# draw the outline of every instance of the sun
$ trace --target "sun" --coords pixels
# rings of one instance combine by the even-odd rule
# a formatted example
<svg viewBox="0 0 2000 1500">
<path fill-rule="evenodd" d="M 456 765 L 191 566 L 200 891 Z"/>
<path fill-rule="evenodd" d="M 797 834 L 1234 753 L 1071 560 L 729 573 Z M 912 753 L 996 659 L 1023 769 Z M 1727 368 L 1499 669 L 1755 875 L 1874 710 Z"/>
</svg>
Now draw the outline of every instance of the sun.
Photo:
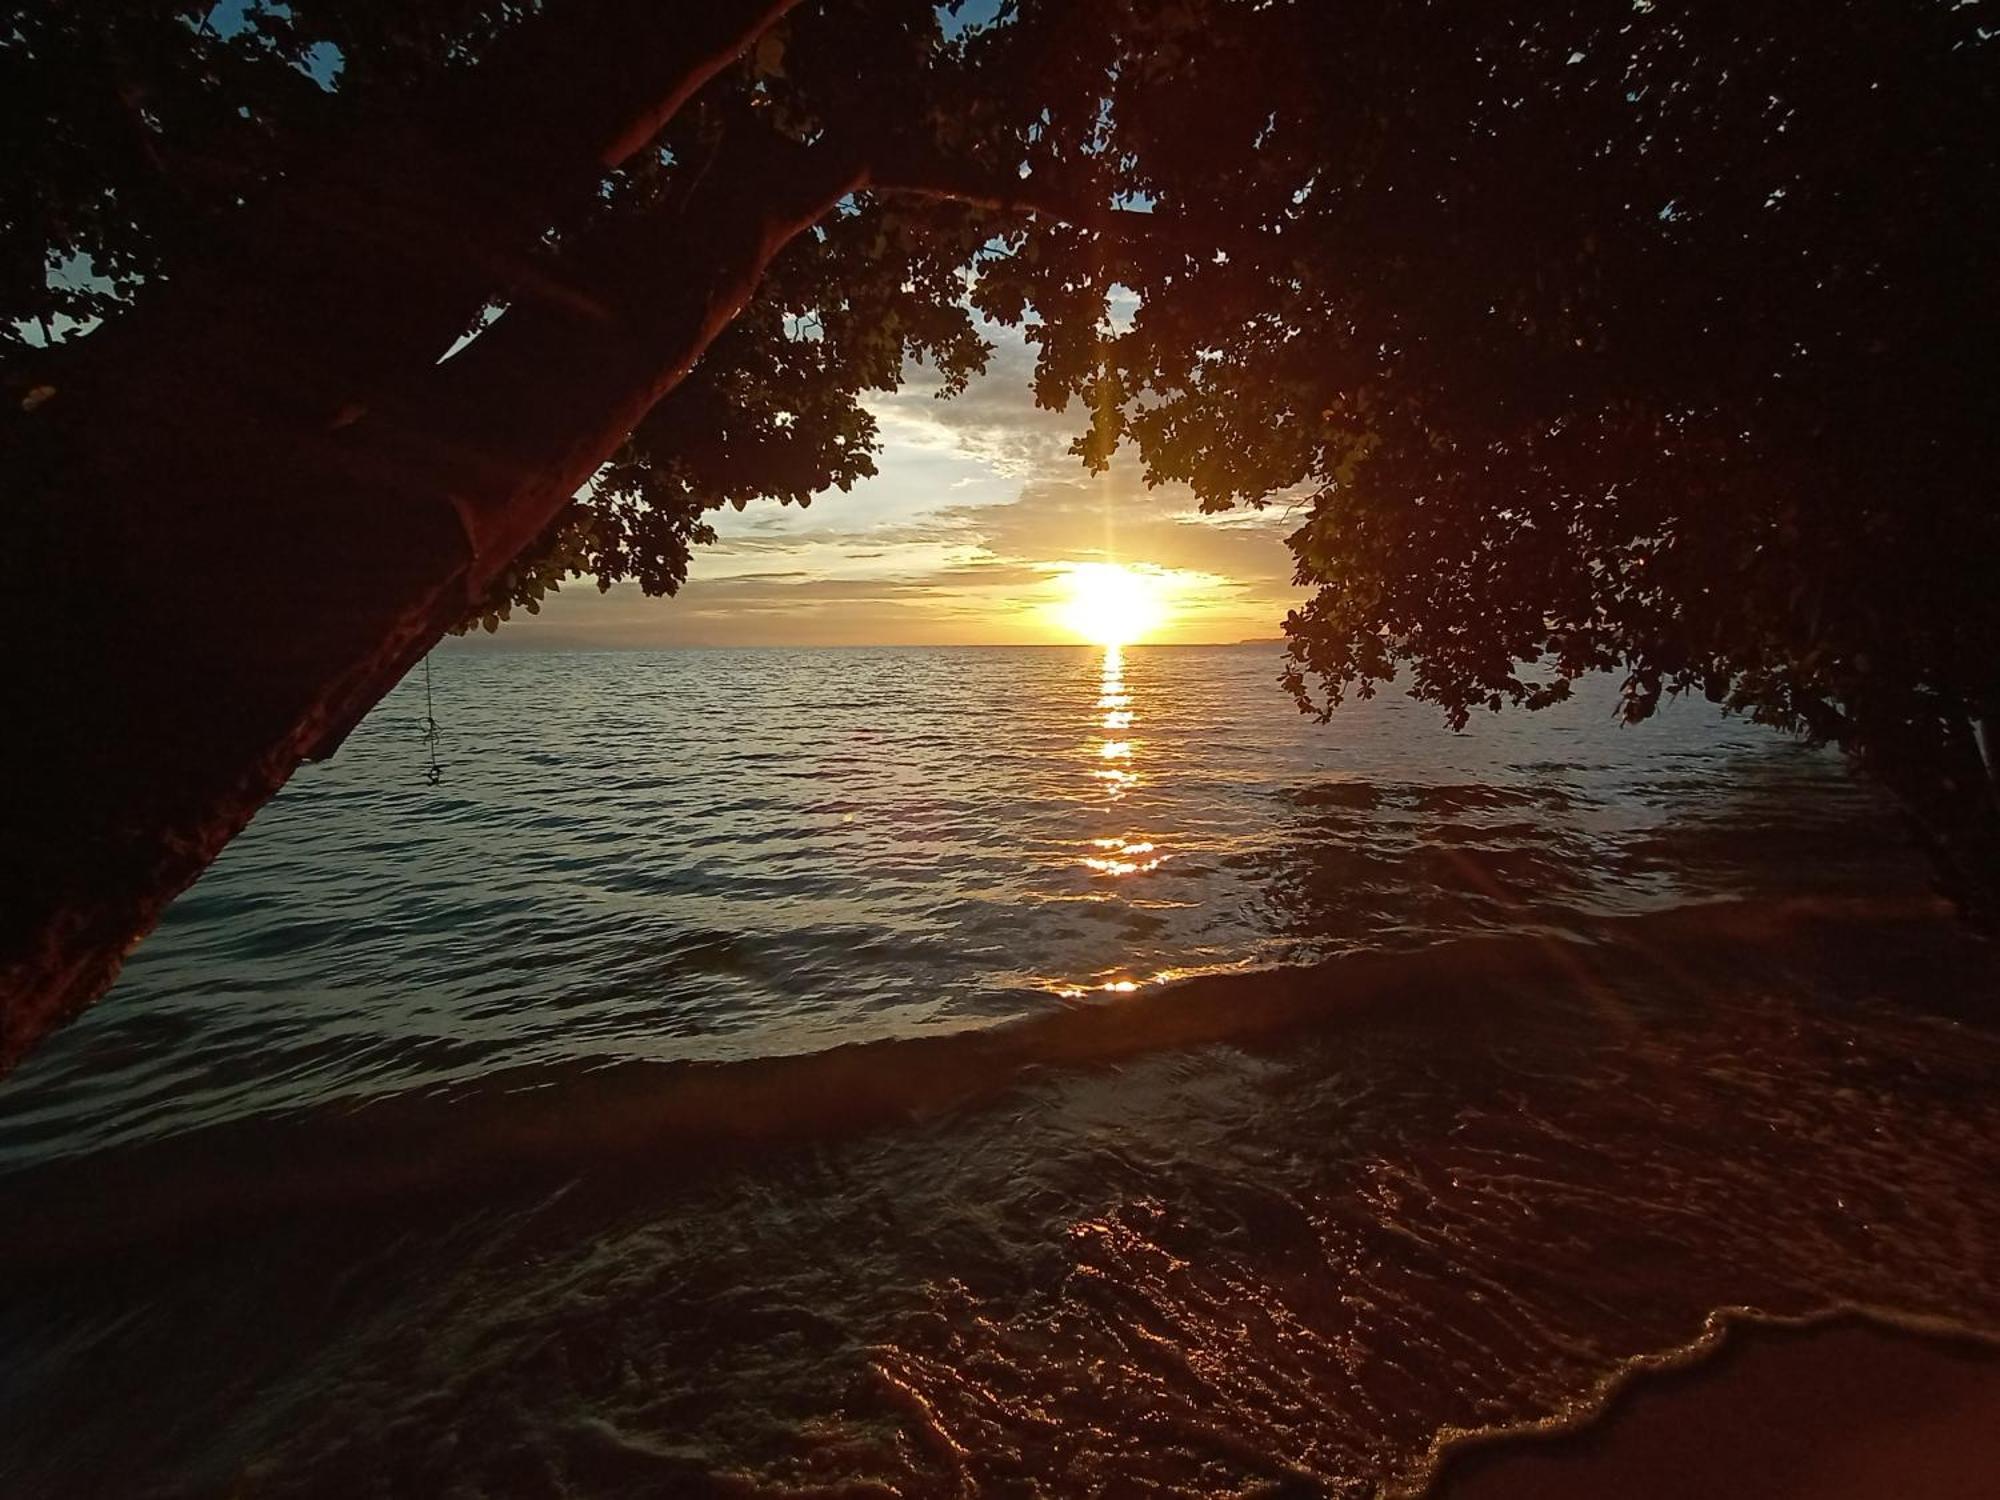
<svg viewBox="0 0 2000 1500">
<path fill-rule="evenodd" d="M 1062 578 L 1066 599 L 1054 613 L 1063 628 L 1088 641 L 1106 646 L 1136 643 L 1162 624 L 1167 614 L 1160 577 L 1112 562 L 1072 564 Z"/>
</svg>

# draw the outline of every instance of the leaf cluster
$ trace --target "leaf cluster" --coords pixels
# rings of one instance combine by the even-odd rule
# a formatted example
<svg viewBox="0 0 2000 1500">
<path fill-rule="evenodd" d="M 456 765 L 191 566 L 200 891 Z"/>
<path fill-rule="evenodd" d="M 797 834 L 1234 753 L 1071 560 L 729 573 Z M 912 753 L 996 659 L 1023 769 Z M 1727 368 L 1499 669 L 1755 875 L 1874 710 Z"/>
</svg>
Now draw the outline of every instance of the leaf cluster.
<svg viewBox="0 0 2000 1500">
<path fill-rule="evenodd" d="M 492 625 L 578 574 L 672 593 L 720 507 L 767 497 L 800 504 L 871 474 L 879 438 L 865 402 L 923 360 L 954 390 L 986 360 L 973 314 L 1021 325 L 1037 351 L 1036 400 L 1080 409 L 1079 458 L 1098 467 L 1130 443 L 1151 483 L 1187 484 L 1206 509 L 1284 504 L 1305 603 L 1288 618 L 1290 688 L 1318 712 L 1400 676 L 1460 726 L 1477 710 L 1558 702 L 1581 673 L 1623 668 L 1628 718 L 1686 690 L 1882 759 L 1938 762 L 1974 721 L 2000 719 L 2000 525 L 1990 498 L 2000 439 L 1991 266 L 2000 261 L 2000 46 L 1984 3 L 1590 0 L 1521 7 L 1478 0 L 1008 0 L 980 25 L 920 0 L 831 0 L 799 7 L 613 174 L 581 220 L 549 228 L 535 276 L 558 287 L 592 233 L 685 211 L 748 135 L 855 152 L 872 179 L 775 263 L 756 297 L 474 615 Z M 0 333 L 16 383 L 48 339 L 117 310 L 319 142 L 471 65 L 532 8 L 493 0 L 302 0 L 230 11 L 136 1 L 88 8 L 31 0 L 0 47 L 0 94 L 12 137 L 35 143 L 1 167 Z"/>
<path fill-rule="evenodd" d="M 981 289 L 988 306 L 1064 308 L 1040 330 L 1042 398 L 1082 401 L 1093 425 L 1077 451 L 1100 465 L 1121 441 L 1136 445 L 1149 481 L 1188 484 L 1206 509 L 1282 503 L 1301 517 L 1290 541 L 1309 600 L 1288 619 L 1290 687 L 1322 713 L 1399 675 L 1461 727 L 1475 710 L 1558 702 L 1581 673 L 1622 667 L 1627 718 L 1645 718 L 1666 695 L 1695 689 L 1765 720 L 1883 758 L 1944 759 L 1972 721 L 2000 715 L 2000 529 L 1991 495 L 2000 428 L 1992 267 L 2000 255 L 2000 46 L 1983 7 L 1872 0 L 1826 5 L 1359 3 L 1182 4 L 1136 8 L 1108 67 L 1102 151 L 1122 192 L 1154 214 L 1158 234 L 1088 247 L 1042 224 Z M 1123 328 L 1101 316 L 1114 294 L 1137 304 Z"/>
</svg>

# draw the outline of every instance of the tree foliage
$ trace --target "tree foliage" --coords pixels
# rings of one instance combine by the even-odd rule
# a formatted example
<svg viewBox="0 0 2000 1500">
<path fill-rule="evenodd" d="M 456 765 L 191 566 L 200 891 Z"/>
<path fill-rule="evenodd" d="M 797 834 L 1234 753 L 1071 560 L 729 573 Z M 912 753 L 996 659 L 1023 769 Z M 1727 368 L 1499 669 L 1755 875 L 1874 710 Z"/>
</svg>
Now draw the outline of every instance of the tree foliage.
<svg viewBox="0 0 2000 1500">
<path fill-rule="evenodd" d="M 2000 73 L 1987 0 L 1558 0 L 986 0 L 720 0 L 662 11 L 635 0 L 24 1 L 0 44 L 0 118 L 19 149 L 0 159 L 0 424 L 28 573 L 55 608 L 86 559 L 118 558 L 133 620 L 97 617 L 89 667 L 45 674 L 81 737 L 105 710 L 66 685 L 112 670 L 177 609 L 179 676 L 132 678 L 174 732 L 158 775 L 102 797 L 105 840 L 158 868 L 101 931 L 129 937 L 305 753 L 320 753 L 441 628 L 500 619 L 577 575 L 672 593 L 719 506 L 808 500 L 866 477 L 878 439 L 864 400 L 927 361 L 953 392 L 986 361 L 975 315 L 1021 326 L 1037 348 L 1036 399 L 1078 411 L 1080 460 L 1100 466 L 1131 444 L 1152 483 L 1186 484 L 1204 507 L 1285 504 L 1305 603 L 1288 618 L 1290 689 L 1319 712 L 1400 676 L 1459 725 L 1477 710 L 1555 703 L 1583 672 L 1622 669 L 1630 719 L 1685 690 L 1851 749 L 1903 795 L 1961 885 L 2000 889 L 2000 817 L 1974 729 L 2000 722 L 1994 263 L 2000 247 Z M 236 623 L 276 608 L 256 570 L 283 566 L 306 619 L 293 642 Z M 207 574 L 170 590 L 129 556 L 173 539 Z M 229 723 L 178 702 L 241 671 L 258 686 Z M 86 855 L 67 856 L 49 911 L 96 898 Z M 186 791 L 212 757 L 254 769 Z M 61 925 L 47 913 L 21 919 L 22 943 Z"/>
<path fill-rule="evenodd" d="M 1302 514 L 1291 544 L 1310 600 L 1288 618 L 1290 688 L 1322 713 L 1399 675 L 1459 727 L 1477 710 L 1556 703 L 1582 673 L 1621 669 L 1628 720 L 1690 689 L 1772 724 L 1847 746 L 1903 794 L 1965 893 L 1997 875 L 1993 781 L 1974 736 L 2000 719 L 2000 383 L 1992 378 L 2000 318 L 2000 55 L 1990 7 L 1895 0 L 1837 5 L 1361 3 L 1153 10 L 1112 90 L 1104 152 L 1131 166 L 1120 187 L 1148 198 L 1164 232 L 1089 265 L 1098 308 L 1112 283 L 1137 294 L 1129 329 L 1054 318 L 1042 333 L 1045 393 L 1081 401 L 1093 420 L 1078 453 L 1101 464 L 1119 440 L 1137 443 L 1150 481 L 1186 483 L 1208 509 L 1282 501 Z M 1077 264 L 1062 227 L 1036 225 L 1042 246 L 981 286 L 985 305 L 1011 313 Z"/>
<path fill-rule="evenodd" d="M 909 359 L 935 361 L 953 390 L 984 361 L 967 308 L 1032 327 L 1045 403 L 1081 398 L 1093 424 L 1078 453 L 1101 464 L 1121 439 L 1137 443 L 1151 481 L 1189 484 L 1204 505 L 1300 503 L 1299 578 L 1319 592 L 1291 621 L 1294 691 L 1329 707 L 1406 669 L 1457 725 L 1476 707 L 1554 702 L 1579 672 L 1626 667 L 1631 717 L 1686 688 L 1828 739 L 1915 711 L 1983 717 L 1995 698 L 1993 454 L 1996 75 L 1989 7 L 1897 0 L 1837 5 L 1225 3 L 1105 5 L 1010 4 L 958 37 L 928 4 L 833 4 L 799 11 L 604 185 L 596 219 L 660 212 L 752 121 L 800 139 L 859 126 L 878 158 L 920 151 L 1013 177 L 1094 186 L 1154 214 L 1154 232 L 1108 236 L 1056 213 L 1036 220 L 862 193 L 816 230 L 489 601 L 497 613 L 580 572 L 672 593 L 713 508 L 768 497 L 799 504 L 871 474 L 875 433 L 860 396 L 896 386 Z M 236 208 L 358 112 L 470 67 L 527 9 L 501 0 L 77 6 L 32 0 L 0 49 L 0 91 L 15 152 L 0 185 L 7 251 L 0 328 L 21 388 L 57 330 L 115 315 Z M 1141 303 L 1130 329 L 1107 333 L 1104 312 L 1117 286 Z M 544 246 L 550 275 L 586 226 L 568 225 Z"/>
<path fill-rule="evenodd" d="M 10 274 L 0 289 L 0 335 L 11 393 L 27 399 L 63 337 L 120 315 L 181 263 L 200 262 L 204 236 L 357 125 L 469 71 L 532 9 L 500 0 L 445 0 L 415 5 L 318 0 L 237 8 L 198 3 L 87 7 L 33 0 L 0 48 L 0 89 L 11 139 L 34 140 L 56 122 L 45 149 L 12 156 L 0 182 Z M 763 498 L 799 505 L 872 474 L 878 435 L 861 397 L 898 386 L 910 362 L 933 364 L 950 394 L 986 364 L 960 277 L 990 236 L 985 216 L 950 203 L 863 193 L 842 204 L 771 269 L 753 300 L 466 619 L 489 628 L 578 575 L 671 595 L 685 577 L 691 548 L 713 539 L 708 513 Z M 516 268 L 465 336 L 473 337 L 516 296 L 566 282 L 593 243 L 676 213 L 733 146 L 761 135 L 808 144 L 832 132 L 904 158 L 904 142 L 945 127 L 923 104 L 961 70 L 941 12 L 927 3 L 888 1 L 798 11 L 669 121 L 644 152 L 605 176 L 592 205 L 546 233 L 533 264 Z M 958 120 L 945 133 L 970 149 L 974 129 Z"/>
</svg>

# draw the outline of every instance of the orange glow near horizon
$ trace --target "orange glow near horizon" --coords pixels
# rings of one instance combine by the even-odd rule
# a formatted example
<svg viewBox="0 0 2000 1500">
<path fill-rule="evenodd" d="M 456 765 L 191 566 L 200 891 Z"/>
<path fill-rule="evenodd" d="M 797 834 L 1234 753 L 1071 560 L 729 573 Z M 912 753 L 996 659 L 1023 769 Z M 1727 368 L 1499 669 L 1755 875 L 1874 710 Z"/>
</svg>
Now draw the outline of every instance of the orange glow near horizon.
<svg viewBox="0 0 2000 1500">
<path fill-rule="evenodd" d="M 1061 579 L 1066 600 L 1054 610 L 1054 618 L 1065 630 L 1086 641 L 1109 647 L 1135 643 L 1160 628 L 1168 618 L 1163 581 L 1155 572 L 1142 571 L 1116 563 L 1083 563 L 1072 565 Z"/>
</svg>

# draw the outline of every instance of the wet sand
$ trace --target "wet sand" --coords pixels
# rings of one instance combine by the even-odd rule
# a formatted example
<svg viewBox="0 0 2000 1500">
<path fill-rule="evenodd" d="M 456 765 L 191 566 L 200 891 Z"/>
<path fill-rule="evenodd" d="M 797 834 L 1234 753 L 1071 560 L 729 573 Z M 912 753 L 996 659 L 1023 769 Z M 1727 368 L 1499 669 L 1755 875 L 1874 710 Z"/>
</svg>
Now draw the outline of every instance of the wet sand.
<svg viewBox="0 0 2000 1500">
<path fill-rule="evenodd" d="M 1505 1439 L 1462 1450 L 1448 1458 L 1431 1494 L 1445 1500 L 1650 1500 L 1654 1497 L 1756 1497 L 1760 1500 L 1989 1500 L 2000 1493 L 2000 1349 L 1967 1340 L 1934 1339 L 1855 1322 L 1806 1330 L 1758 1329 L 1739 1333 L 1713 1360 L 1640 1378 L 1618 1395 L 1603 1416 L 1583 1429 Z"/>
</svg>

